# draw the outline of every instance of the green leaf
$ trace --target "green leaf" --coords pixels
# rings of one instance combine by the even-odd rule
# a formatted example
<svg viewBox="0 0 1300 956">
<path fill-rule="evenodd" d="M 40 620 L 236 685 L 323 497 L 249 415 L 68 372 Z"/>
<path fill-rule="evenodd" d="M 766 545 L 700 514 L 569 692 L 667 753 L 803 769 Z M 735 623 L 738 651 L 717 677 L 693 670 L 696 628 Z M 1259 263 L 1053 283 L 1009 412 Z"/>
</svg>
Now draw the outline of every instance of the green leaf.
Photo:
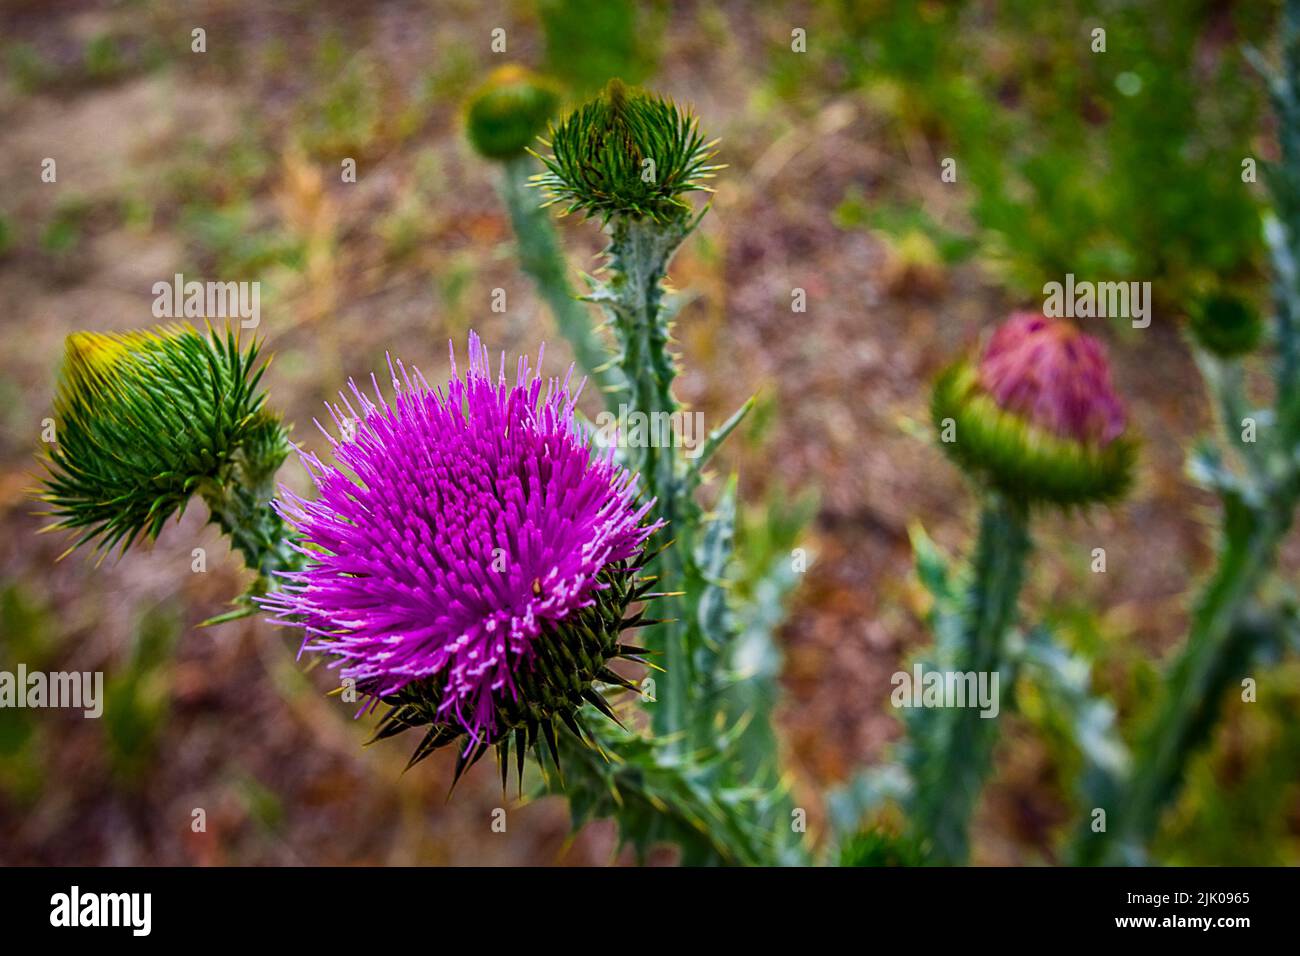
<svg viewBox="0 0 1300 956">
<path fill-rule="evenodd" d="M 719 427 L 710 432 L 693 459 L 693 481 L 697 483 L 703 480 L 704 469 L 725 440 L 747 416 L 755 406 L 757 399 L 757 395 L 751 397 Z"/>
<path fill-rule="evenodd" d="M 1045 706 L 1058 713 L 1071 740 L 1078 749 L 1085 763 L 1080 782 L 1081 805 L 1089 808 L 1099 805 L 1093 798 L 1097 794 L 1110 793 L 1129 770 L 1131 759 L 1127 748 L 1117 730 L 1115 705 L 1093 694 L 1091 683 L 1091 663 L 1085 658 L 1064 648 L 1048 628 L 1040 626 L 1033 629 L 1013 647 L 1012 655 L 1022 665 L 1020 674 L 1039 689 Z"/>
</svg>

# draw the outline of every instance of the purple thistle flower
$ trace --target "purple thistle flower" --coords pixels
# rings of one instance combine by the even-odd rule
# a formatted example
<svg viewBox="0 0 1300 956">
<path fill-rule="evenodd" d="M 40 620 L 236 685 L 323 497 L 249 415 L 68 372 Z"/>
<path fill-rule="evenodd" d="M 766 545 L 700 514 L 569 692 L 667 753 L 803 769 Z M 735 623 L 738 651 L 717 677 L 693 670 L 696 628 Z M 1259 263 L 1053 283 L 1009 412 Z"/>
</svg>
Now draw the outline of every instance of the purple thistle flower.
<svg viewBox="0 0 1300 956">
<path fill-rule="evenodd" d="M 546 379 L 520 357 L 513 386 L 506 382 L 504 353 L 494 380 L 484 344 L 471 332 L 468 371 L 460 378 L 452 346 L 452 373 L 446 389 L 431 389 L 419 371 L 388 361 L 396 396 L 390 405 L 372 374 L 376 402 L 349 382 L 352 396 L 329 408 L 344 440 L 328 437 L 337 466 L 299 452 L 320 494 L 311 502 L 283 489 L 277 508 L 301 535 L 307 568 L 283 574 L 285 587 L 260 601 L 281 622 L 305 628 L 304 650 L 328 654 L 362 692 L 393 705 L 380 736 L 423 723 L 433 726 L 413 761 L 465 733 L 474 759 L 515 729 L 521 747 L 535 743 L 539 723 L 551 742 L 551 719 L 571 720 L 596 678 L 628 685 L 604 666 L 607 659 L 640 651 L 617 643 L 626 606 L 646 593 L 633 579 L 644 544 L 661 523 L 642 524 L 654 502 L 637 504 L 636 478 L 614 462 L 613 451 L 596 453 L 574 415 L 579 390 L 570 394 L 571 367 L 564 381 Z"/>
<path fill-rule="evenodd" d="M 1104 447 L 1116 439 L 1125 429 L 1125 410 L 1113 387 L 1104 344 L 1067 322 L 1051 320 L 1036 312 L 1015 312 L 995 331 L 979 363 L 980 384 L 1004 410 L 1018 414 L 1061 437 Z"/>
</svg>

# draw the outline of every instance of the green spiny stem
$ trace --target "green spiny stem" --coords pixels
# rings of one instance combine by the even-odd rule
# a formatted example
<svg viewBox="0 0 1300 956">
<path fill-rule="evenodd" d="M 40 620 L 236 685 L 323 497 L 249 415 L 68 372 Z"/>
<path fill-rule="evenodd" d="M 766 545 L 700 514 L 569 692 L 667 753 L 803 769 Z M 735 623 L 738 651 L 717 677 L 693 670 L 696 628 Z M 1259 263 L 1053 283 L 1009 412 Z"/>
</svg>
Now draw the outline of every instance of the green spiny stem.
<svg viewBox="0 0 1300 956">
<path fill-rule="evenodd" d="M 622 352 L 618 360 L 628 383 L 631 408 L 650 416 L 673 414 L 680 408 L 671 390 L 677 370 L 669 347 L 669 324 L 663 313 L 663 284 L 670 258 L 692 227 L 686 222 L 658 223 L 621 216 L 612 221 L 612 239 L 608 252 L 611 281 L 595 290 L 591 298 L 609 310 Z M 676 448 L 651 440 L 627 449 L 628 466 L 641 475 L 646 494 L 657 499 L 656 514 L 667 523 L 667 532 L 676 542 L 660 556 L 658 569 L 662 581 L 674 590 L 697 595 L 704 582 L 694 561 L 691 531 L 699 525 L 699 513 Z M 691 650 L 702 643 L 688 602 L 679 597 L 665 597 L 661 615 L 674 622 L 656 630 L 654 648 L 662 652 L 665 673 L 660 675 L 658 701 L 653 707 L 654 732 L 673 740 L 680 751 L 689 748 L 692 687 L 697 675 Z M 696 719 L 708 720 L 706 708 L 697 708 Z"/>
<path fill-rule="evenodd" d="M 1287 434 L 1294 438 L 1300 428 L 1300 331 L 1296 328 L 1300 320 L 1300 0 L 1287 0 L 1282 22 L 1282 72 L 1269 77 L 1281 152 L 1280 161 L 1270 172 L 1269 183 L 1277 211 L 1277 220 L 1271 223 L 1269 242 L 1274 268 L 1274 291 L 1276 318 L 1278 407 L 1287 415 L 1283 420 Z"/>
<path fill-rule="evenodd" d="M 210 510 L 211 520 L 229 537 L 232 547 L 243 556 L 246 567 L 258 575 L 249 593 L 261 593 L 274 585 L 273 572 L 301 569 L 303 556 L 293 548 L 294 534 L 270 503 L 274 495 L 274 477 L 288 450 L 288 440 L 282 428 L 277 423 L 263 439 L 243 448 L 218 479 L 204 482 L 198 492 Z"/>
<path fill-rule="evenodd" d="M 968 824 L 990 764 L 999 726 L 996 717 L 982 717 L 978 706 L 948 707 L 934 715 L 929 748 L 923 741 L 917 751 L 910 821 L 918 836 L 930 842 L 928 861 L 940 864 L 961 864 L 969 853 Z M 957 670 L 979 674 L 999 673 L 999 688 L 1010 686 L 1005 650 L 1006 635 L 1015 622 L 1017 601 L 1031 544 L 1027 513 L 1021 504 L 993 494 L 984 506 L 972 569 L 973 575 L 963 612 L 961 656 L 955 663 Z"/>
<path fill-rule="evenodd" d="M 585 805 L 588 815 L 616 815 L 622 832 L 641 842 L 667 839 L 681 847 L 684 861 L 696 861 L 694 833 L 671 822 L 679 816 L 703 820 L 721 843 L 723 859 L 744 860 L 741 848 L 754 837 L 750 861 L 797 862 L 802 855 L 779 819 L 788 797 L 771 760 L 751 759 L 747 766 L 766 768 L 746 774 L 740 739 L 751 721 L 767 723 L 766 697 L 728 693 L 737 678 L 733 656 L 738 633 L 725 605 L 735 504 L 706 517 L 695 500 L 701 462 L 688 463 L 670 432 L 680 407 L 672 391 L 677 368 L 670 348 L 672 305 L 666 302 L 664 284 L 670 257 L 699 222 L 681 195 L 702 189 L 717 167 L 694 118 L 667 100 L 627 89 L 614 80 L 602 96 L 573 112 L 550 132 L 551 156 L 540 157 L 547 171 L 532 180 L 547 190 L 550 201 L 601 219 L 610 236 L 605 274 L 590 278 L 587 300 L 600 306 L 619 346 L 617 365 L 625 380 L 626 411 L 650 422 L 648 441 L 637 440 L 638 428 L 620 437 L 622 462 L 635 473 L 673 545 L 660 552 L 654 570 L 667 594 L 656 603 L 656 614 L 670 621 L 647 632 L 644 642 L 658 655 L 655 702 L 649 705 L 653 736 L 622 741 L 616 752 L 628 762 L 631 779 L 657 780 L 667 790 L 657 795 L 658 816 L 639 815 L 631 804 L 585 795 L 602 776 L 593 769 L 569 793 L 576 824 Z M 705 443 L 710 452 L 743 415 L 745 408 Z M 625 402 L 620 395 L 618 412 L 622 423 Z"/>
<path fill-rule="evenodd" d="M 1211 737 L 1226 691 L 1242 677 L 1260 645 L 1273 637 L 1255 625 L 1255 596 L 1274 566 L 1279 546 L 1292 522 L 1297 486 L 1294 481 L 1259 507 L 1228 499 L 1224 538 L 1216 570 L 1197 604 L 1188 641 L 1171 668 L 1166 683 L 1168 691 L 1135 752 L 1132 772 L 1106 806 L 1108 831 L 1092 833 L 1091 820 L 1080 828 L 1073 852 L 1075 862 L 1086 864 L 1132 864 L 1144 862 L 1145 848 L 1156 833 L 1164 810 L 1176 798 L 1189 761 Z"/>
<path fill-rule="evenodd" d="M 718 862 L 803 863 L 809 857 L 800 842 L 788 838 L 790 799 L 774 768 L 774 752 L 764 774 L 747 776 L 741 769 L 734 731 L 744 728 L 724 699 L 726 644 L 734 639 L 733 626 L 717 613 L 716 602 L 726 600 L 719 580 L 731 555 L 730 533 L 717 542 L 699 529 L 710 527 L 693 495 L 699 479 L 672 441 L 660 442 L 655 428 L 656 438 L 624 448 L 625 463 L 641 476 L 645 496 L 656 498 L 655 515 L 667 522 L 666 536 L 675 542 L 659 556 L 654 570 L 666 590 L 679 593 L 656 602 L 656 615 L 671 621 L 648 631 L 644 642 L 656 652 L 664 673 L 656 675 L 656 701 L 649 706 L 655 738 L 652 775 L 671 790 L 660 806 L 668 814 L 706 810 L 728 848 Z M 594 281 L 590 300 L 604 308 L 621 350 L 618 361 L 627 382 L 630 410 L 666 420 L 680 409 L 672 390 L 677 368 L 671 352 L 669 311 L 664 300 L 664 282 L 671 257 L 699 220 L 684 217 L 664 222 L 616 215 L 609 223 L 608 281 Z M 688 859 L 698 859 L 684 831 L 668 831 Z M 709 574 L 701 566 L 701 546 L 709 543 Z M 678 792 L 687 804 L 672 810 L 671 792 Z M 631 779 L 648 770 L 629 760 Z M 766 713 L 743 714 L 744 720 L 766 720 Z M 728 796 L 724 799 L 703 798 L 711 790 Z M 706 619 L 714 632 L 705 634 Z"/>
<path fill-rule="evenodd" d="M 521 267 L 533 280 L 539 294 L 549 306 L 559 331 L 570 344 L 579 367 L 604 394 L 606 406 L 616 408 L 625 398 L 625 384 L 623 374 L 590 322 L 590 315 L 568 280 L 568 266 L 555 234 L 555 229 L 548 212 L 538 206 L 535 191 L 528 188 L 527 181 L 535 161 L 526 154 L 502 163 L 500 191 L 510 217 L 517 244 Z"/>
<path fill-rule="evenodd" d="M 562 739 L 561 752 L 565 782 L 563 789 L 547 754 L 537 756 L 551 786 L 569 798 L 575 826 L 597 817 L 611 816 L 617 819 L 621 841 L 632 844 L 641 858 L 657 842 L 670 842 L 679 847 L 683 865 L 761 865 L 773 863 L 772 836 L 755 815 L 737 811 L 725 793 L 711 783 L 712 768 L 695 760 L 674 760 L 664 752 L 663 741 L 639 737 L 605 722 L 598 714 L 586 723 L 589 733 L 607 755 L 567 737 Z M 751 805 L 761 799 L 756 795 L 746 795 Z"/>
<path fill-rule="evenodd" d="M 296 569 L 302 557 L 290 547 L 289 531 L 283 520 L 272 508 L 268 500 L 241 486 L 228 484 L 221 488 L 214 486 L 203 490 L 203 498 L 210 510 L 213 522 L 230 538 L 231 546 L 243 556 L 246 567 L 259 575 L 259 586 L 269 585 L 272 572 Z"/>
<path fill-rule="evenodd" d="M 615 274 L 612 285 L 615 296 L 614 308 L 622 320 L 618 325 L 623 352 L 620 363 L 630 383 L 634 406 L 640 410 L 673 413 L 679 408 L 671 390 L 676 374 L 676 366 L 669 347 L 670 335 L 669 323 L 663 314 L 664 292 L 663 284 L 670 259 L 696 223 L 682 219 L 664 223 L 618 216 L 613 222 L 612 241 L 609 251 L 610 267 Z M 646 448 L 648 463 L 653 463 L 655 448 Z"/>
<path fill-rule="evenodd" d="M 1243 416 L 1240 366 L 1202 359 L 1206 382 L 1222 409 L 1227 444 L 1240 449 L 1253 477 L 1249 496 L 1227 487 L 1220 489 L 1225 511 L 1222 546 L 1216 568 L 1197 603 L 1188 640 L 1169 672 L 1167 693 L 1138 746 L 1131 774 L 1108 795 L 1108 832 L 1095 834 L 1088 825 L 1081 827 L 1073 849 L 1074 860 L 1083 863 L 1140 863 L 1167 807 L 1176 799 L 1190 760 L 1211 737 L 1226 691 L 1240 678 L 1257 652 L 1275 638 L 1273 630 L 1258 625 L 1258 593 L 1272 572 L 1282 540 L 1291 527 L 1300 489 L 1300 458 L 1295 454 L 1300 437 L 1300 277 L 1297 266 L 1300 261 L 1300 0 L 1287 0 L 1283 21 L 1283 71 L 1278 75 L 1258 62 L 1268 79 L 1278 122 L 1282 161 L 1270 171 L 1269 181 L 1277 214 L 1267 229 L 1274 276 L 1277 439 L 1244 449 L 1236 436 Z M 1277 448 L 1283 453 L 1276 460 L 1269 460 Z"/>
</svg>

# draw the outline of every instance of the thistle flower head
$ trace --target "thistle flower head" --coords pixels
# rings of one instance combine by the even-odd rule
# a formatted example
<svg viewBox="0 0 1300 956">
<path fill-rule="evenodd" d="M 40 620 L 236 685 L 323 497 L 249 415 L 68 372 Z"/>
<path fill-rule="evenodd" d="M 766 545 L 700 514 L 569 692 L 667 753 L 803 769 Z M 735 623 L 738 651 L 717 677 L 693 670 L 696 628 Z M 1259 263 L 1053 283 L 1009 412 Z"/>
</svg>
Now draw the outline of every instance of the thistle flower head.
<svg viewBox="0 0 1300 956">
<path fill-rule="evenodd" d="M 995 331 L 976 366 L 963 360 L 945 371 L 936 383 L 931 412 L 947 453 L 958 463 L 984 476 L 993 486 L 1017 498 L 1069 505 L 1112 499 L 1124 493 L 1131 480 L 1135 447 L 1125 436 L 1125 408 L 1114 391 L 1104 345 L 1067 322 L 1049 319 L 1037 313 L 1017 312 Z"/>
<path fill-rule="evenodd" d="M 111 334 L 80 332 L 69 337 L 55 404 L 55 438 L 45 459 L 47 473 L 42 494 L 58 527 L 82 530 L 73 547 L 97 538 L 101 548 L 128 547 L 138 536 L 156 537 L 168 518 L 184 508 L 191 495 L 222 485 L 232 467 L 246 462 L 252 448 L 259 468 L 272 473 L 289 450 L 279 422 L 264 409 L 265 393 L 259 391 L 258 345 L 242 350 L 233 332 L 203 334 L 184 324 L 150 330 Z"/>
<path fill-rule="evenodd" d="M 1017 414 L 1061 437 L 1103 446 L 1110 443 L 1124 430 L 1125 418 L 1123 407 L 1113 390 L 1109 366 L 1103 345 L 1068 322 L 1052 321 L 1036 313 L 1022 312 L 1014 314 L 992 335 L 979 364 L 980 386 L 1006 411 Z"/>
<path fill-rule="evenodd" d="M 545 129 L 548 122 L 558 109 L 560 98 L 558 87 L 547 79 L 519 65 L 511 64 L 495 69 L 485 83 L 473 93 L 467 105 L 466 126 L 468 138 L 479 153 L 490 160 L 506 160 L 522 155 Z"/>
<path fill-rule="evenodd" d="M 1222 358 L 1232 358 L 1250 353 L 1258 346 L 1265 329 L 1259 313 L 1250 303 L 1231 293 L 1219 292 L 1207 296 L 1196 302 L 1190 311 L 1189 327 L 1193 337 L 1201 347 Z"/>
<path fill-rule="evenodd" d="M 355 387 L 330 411 L 345 437 L 330 439 L 335 465 L 302 455 L 320 494 L 311 502 L 285 491 L 280 507 L 310 548 L 306 570 L 287 574 L 286 588 L 262 601 L 281 620 L 305 628 L 304 649 L 329 655 L 363 693 L 393 705 L 380 730 L 381 737 L 414 726 L 430 727 L 413 760 L 465 735 L 462 762 L 473 762 L 491 743 L 507 749 L 513 731 L 521 755 L 542 733 L 551 745 L 556 720 L 582 734 L 576 715 L 584 700 L 610 712 L 592 682 L 628 683 L 606 667 L 608 659 L 640 652 L 619 642 L 625 611 L 649 587 L 635 578 L 642 546 L 657 526 L 642 523 L 651 505 L 635 502 L 635 479 L 606 454 L 595 454 L 576 419 L 568 380 L 545 380 L 521 358 L 508 384 L 504 356 L 494 377 L 482 342 L 471 334 L 468 367 L 461 378 L 452 355 L 452 376 L 445 391 L 431 389 L 419 372 L 390 364 L 395 399 L 387 401 L 374 381 L 374 400 Z"/>
<path fill-rule="evenodd" d="M 568 203 L 566 212 L 582 211 L 586 216 L 600 216 L 604 221 L 617 214 L 664 223 L 688 215 L 691 206 L 682 196 L 693 191 L 711 191 L 706 183 L 720 167 L 712 164 L 714 142 L 705 142 L 696 117 L 665 98 L 626 86 L 614 79 L 600 96 L 578 107 L 550 129 L 551 156 L 540 156 L 547 170 L 533 180 L 547 191 L 550 203 Z"/>
</svg>

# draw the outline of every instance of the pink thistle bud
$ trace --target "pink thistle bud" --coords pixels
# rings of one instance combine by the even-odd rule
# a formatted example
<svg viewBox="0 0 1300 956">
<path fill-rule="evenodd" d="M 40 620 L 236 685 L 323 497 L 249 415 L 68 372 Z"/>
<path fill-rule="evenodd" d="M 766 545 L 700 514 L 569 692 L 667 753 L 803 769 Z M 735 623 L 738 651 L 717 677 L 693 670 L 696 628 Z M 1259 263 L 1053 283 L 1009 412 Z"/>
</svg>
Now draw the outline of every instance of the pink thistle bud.
<svg viewBox="0 0 1300 956">
<path fill-rule="evenodd" d="M 1073 324 L 1025 311 L 1013 313 L 994 333 L 979 364 L 980 384 L 1000 408 L 1023 417 L 1058 436 L 1104 447 L 1123 434 L 1126 416 L 1122 403 L 1114 391 L 1105 347 L 1100 341 L 1079 331 Z"/>
</svg>

